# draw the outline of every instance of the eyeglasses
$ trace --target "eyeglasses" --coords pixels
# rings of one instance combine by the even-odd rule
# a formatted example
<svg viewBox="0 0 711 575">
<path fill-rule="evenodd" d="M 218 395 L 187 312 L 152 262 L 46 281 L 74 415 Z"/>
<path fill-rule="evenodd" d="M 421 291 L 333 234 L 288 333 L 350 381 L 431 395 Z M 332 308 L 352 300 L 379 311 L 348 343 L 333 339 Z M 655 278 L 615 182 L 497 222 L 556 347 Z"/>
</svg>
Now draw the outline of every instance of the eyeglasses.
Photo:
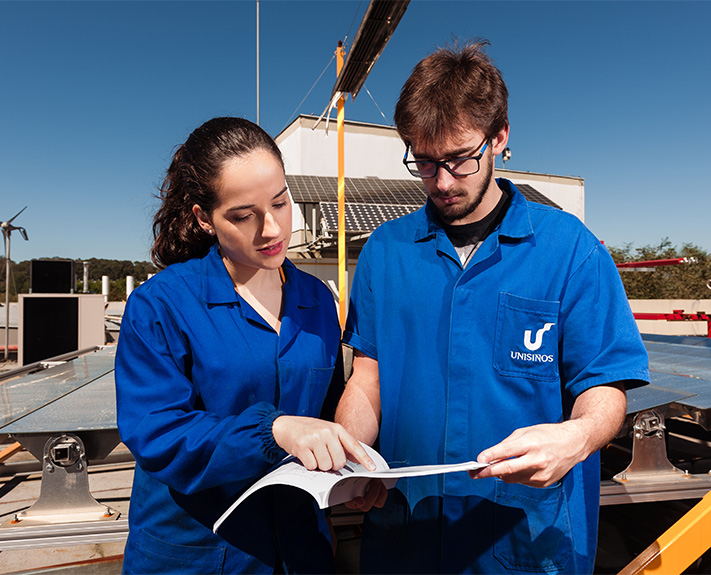
<svg viewBox="0 0 711 575">
<path fill-rule="evenodd" d="M 480 153 L 475 156 L 441 160 L 407 160 L 410 149 L 410 144 L 407 144 L 405 155 L 402 161 L 412 175 L 418 177 L 425 179 L 434 178 L 437 174 L 440 167 L 444 167 L 452 176 L 466 176 L 476 174 L 480 168 L 480 161 L 491 140 L 484 140 Z"/>
</svg>

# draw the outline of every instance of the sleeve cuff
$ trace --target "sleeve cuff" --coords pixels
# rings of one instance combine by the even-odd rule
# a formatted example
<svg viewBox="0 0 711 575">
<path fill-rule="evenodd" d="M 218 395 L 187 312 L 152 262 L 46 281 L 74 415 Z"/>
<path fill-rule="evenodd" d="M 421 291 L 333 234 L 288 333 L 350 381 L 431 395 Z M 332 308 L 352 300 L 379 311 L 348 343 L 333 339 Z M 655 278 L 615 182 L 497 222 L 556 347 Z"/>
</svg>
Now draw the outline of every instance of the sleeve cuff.
<svg viewBox="0 0 711 575">
<path fill-rule="evenodd" d="M 373 359 L 377 359 L 377 347 L 354 333 L 349 331 L 344 331 L 342 338 L 342 343 L 363 353 Z"/>
<path fill-rule="evenodd" d="M 275 441 L 272 430 L 273 423 L 275 419 L 282 415 L 286 415 L 286 413 L 275 408 L 269 411 L 258 425 L 257 431 L 262 442 L 262 447 L 265 454 L 269 460 L 273 463 L 283 457 L 285 453 L 279 445 Z"/>
</svg>

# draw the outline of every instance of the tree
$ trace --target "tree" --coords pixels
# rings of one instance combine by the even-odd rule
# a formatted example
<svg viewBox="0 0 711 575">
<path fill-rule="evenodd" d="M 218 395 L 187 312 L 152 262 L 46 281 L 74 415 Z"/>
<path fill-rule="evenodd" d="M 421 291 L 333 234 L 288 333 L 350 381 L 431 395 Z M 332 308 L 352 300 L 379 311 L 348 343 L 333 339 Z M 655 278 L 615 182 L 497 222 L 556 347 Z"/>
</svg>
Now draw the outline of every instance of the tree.
<svg viewBox="0 0 711 575">
<path fill-rule="evenodd" d="M 25 261 L 18 263 L 14 263 L 10 259 L 10 280 L 9 285 L 10 297 L 10 301 L 17 302 L 17 293 L 28 293 L 30 285 L 30 261 Z M 5 259 L 3 256 L 2 261 L 2 268 L 0 274 L 1 287 L 0 285 L 1 302 L 5 302 L 5 288 L 6 284 L 5 277 Z"/>
<path fill-rule="evenodd" d="M 158 271 L 152 263 L 146 262 L 133 262 L 125 260 L 92 259 L 86 260 L 75 260 L 76 290 L 79 294 L 83 292 L 83 273 L 84 261 L 89 264 L 89 276 L 88 289 L 89 293 L 102 293 L 102 276 L 107 275 L 110 279 L 109 301 L 122 301 L 126 299 L 126 276 L 134 276 L 136 286 L 146 280 L 149 274 L 154 274 Z M 17 294 L 30 293 L 30 276 L 31 260 L 27 260 L 17 263 L 11 261 L 10 282 L 10 300 L 15 303 L 18 299 Z M 3 257 L 2 264 L 0 293 L 4 303 L 5 279 L 5 261 Z M 66 260 L 66 258 L 38 258 L 44 260 Z"/>
<path fill-rule="evenodd" d="M 621 276 L 628 298 L 633 299 L 711 299 L 711 289 L 707 288 L 711 275 L 711 255 L 700 247 L 687 243 L 683 244 L 681 248 L 674 247 L 668 238 L 664 238 L 658 245 L 647 245 L 633 249 L 631 244 L 626 244 L 621 248 L 607 247 L 615 263 L 648 261 L 663 259 L 688 258 L 692 263 L 678 265 L 653 267 L 651 271 L 621 271 Z"/>
</svg>

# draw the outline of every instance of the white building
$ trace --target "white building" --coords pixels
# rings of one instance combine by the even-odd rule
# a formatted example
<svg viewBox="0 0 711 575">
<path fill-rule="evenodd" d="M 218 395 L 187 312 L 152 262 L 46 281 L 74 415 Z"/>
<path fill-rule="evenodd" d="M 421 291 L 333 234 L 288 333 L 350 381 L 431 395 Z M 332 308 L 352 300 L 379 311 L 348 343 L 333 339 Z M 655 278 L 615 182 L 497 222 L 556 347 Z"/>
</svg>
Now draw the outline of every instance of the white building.
<svg viewBox="0 0 711 575">
<path fill-rule="evenodd" d="M 301 115 L 275 138 L 284 156 L 287 178 L 295 203 L 294 232 L 292 247 L 317 239 L 320 232 L 333 231 L 322 228 L 323 220 L 325 209 L 317 209 L 316 221 L 313 220 L 313 210 L 337 201 L 338 151 L 336 121 Z M 406 149 L 394 127 L 350 121 L 346 121 L 344 133 L 344 160 L 345 168 L 347 213 L 359 206 L 408 206 L 408 211 L 423 204 L 426 198 L 424 187 L 419 179 L 412 176 L 401 162 Z M 584 182 L 582 178 L 525 172 L 496 168 L 496 175 L 512 180 L 528 199 L 555 206 L 572 213 L 584 222 Z M 353 230 L 347 225 L 349 232 L 367 233 L 373 228 Z"/>
<path fill-rule="evenodd" d="M 287 180 L 294 204 L 293 233 L 288 256 L 299 266 L 325 280 L 334 290 L 337 230 L 338 135 L 336 121 L 301 114 L 275 138 L 284 158 Z M 427 197 L 422 180 L 411 175 L 402 163 L 405 147 L 394 127 L 351 121 L 345 121 L 344 148 L 346 219 L 346 232 L 349 263 L 355 264 L 360 249 L 370 234 L 380 223 L 406 214 L 423 206 Z M 584 221 L 584 182 L 582 178 L 525 172 L 496 168 L 496 175 L 512 180 L 527 199 L 568 211 Z"/>
</svg>

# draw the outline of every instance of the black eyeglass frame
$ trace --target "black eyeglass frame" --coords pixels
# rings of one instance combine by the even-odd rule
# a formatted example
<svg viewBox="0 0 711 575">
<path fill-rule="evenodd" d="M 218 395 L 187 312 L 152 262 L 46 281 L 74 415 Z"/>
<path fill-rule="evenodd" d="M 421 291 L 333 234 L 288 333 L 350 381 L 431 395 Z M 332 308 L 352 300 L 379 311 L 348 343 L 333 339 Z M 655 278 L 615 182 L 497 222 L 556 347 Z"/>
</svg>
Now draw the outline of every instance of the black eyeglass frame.
<svg viewBox="0 0 711 575">
<path fill-rule="evenodd" d="M 491 142 L 491 138 L 487 138 L 482 142 L 483 146 L 479 154 L 473 156 L 458 158 L 439 160 L 406 160 L 411 149 L 410 143 L 407 144 L 405 154 L 402 161 L 406 168 L 413 176 L 425 179 L 430 179 L 436 177 L 440 167 L 444 167 L 445 170 L 455 177 L 460 176 L 467 176 L 477 174 L 480 170 L 480 161 Z M 477 170 L 465 173 L 456 173 L 448 164 L 451 162 L 462 162 L 475 159 L 477 163 Z M 413 165 L 426 163 L 435 165 L 435 171 L 433 175 L 429 176 L 423 176 Z"/>
</svg>

